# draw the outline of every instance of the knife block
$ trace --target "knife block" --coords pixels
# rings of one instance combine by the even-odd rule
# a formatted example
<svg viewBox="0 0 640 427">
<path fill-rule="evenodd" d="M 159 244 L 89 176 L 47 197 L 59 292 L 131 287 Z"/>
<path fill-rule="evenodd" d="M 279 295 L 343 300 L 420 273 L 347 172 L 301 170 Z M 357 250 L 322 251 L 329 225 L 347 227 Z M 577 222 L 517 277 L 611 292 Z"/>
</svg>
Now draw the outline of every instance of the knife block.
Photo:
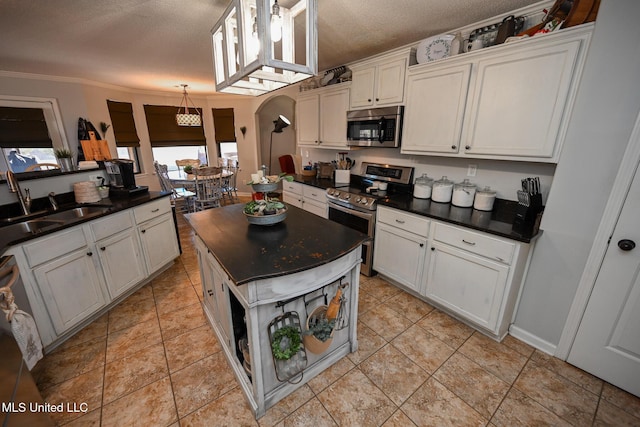
<svg viewBox="0 0 640 427">
<path fill-rule="evenodd" d="M 520 234 L 527 235 L 532 235 L 539 225 L 539 219 L 540 215 L 543 210 L 541 194 L 532 194 L 530 196 L 529 205 L 519 203 L 516 209 L 512 230 Z"/>
</svg>

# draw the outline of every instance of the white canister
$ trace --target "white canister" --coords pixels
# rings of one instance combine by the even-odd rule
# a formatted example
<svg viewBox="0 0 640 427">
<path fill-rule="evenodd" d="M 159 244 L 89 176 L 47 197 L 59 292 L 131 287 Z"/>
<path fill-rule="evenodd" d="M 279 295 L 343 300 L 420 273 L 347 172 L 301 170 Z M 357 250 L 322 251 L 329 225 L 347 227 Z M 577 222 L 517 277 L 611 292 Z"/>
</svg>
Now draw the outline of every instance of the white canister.
<svg viewBox="0 0 640 427">
<path fill-rule="evenodd" d="M 455 184 L 453 189 L 452 202 L 453 205 L 459 207 L 469 207 L 473 206 L 476 189 L 476 185 L 472 183 L 467 179 L 464 179 L 463 182 Z"/>
<path fill-rule="evenodd" d="M 496 192 L 491 190 L 488 186 L 477 192 L 475 197 L 474 206 L 473 204 L 474 209 L 482 211 L 492 211 L 494 204 L 496 196 Z"/>
<path fill-rule="evenodd" d="M 429 178 L 426 173 L 421 175 L 423 176 L 416 178 L 414 186 L 413 197 L 420 199 L 429 199 L 432 193 L 433 179 Z"/>
<path fill-rule="evenodd" d="M 434 182 L 432 191 L 431 198 L 434 202 L 447 203 L 451 202 L 453 185 L 452 181 L 448 180 L 446 176 L 443 176 L 441 179 Z"/>
</svg>

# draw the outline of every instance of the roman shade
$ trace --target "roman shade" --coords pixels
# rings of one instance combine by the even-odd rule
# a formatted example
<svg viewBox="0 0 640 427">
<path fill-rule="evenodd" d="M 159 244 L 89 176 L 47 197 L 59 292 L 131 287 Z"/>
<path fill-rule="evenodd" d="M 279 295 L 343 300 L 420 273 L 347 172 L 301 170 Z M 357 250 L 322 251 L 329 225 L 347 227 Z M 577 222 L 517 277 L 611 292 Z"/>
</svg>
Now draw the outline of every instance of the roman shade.
<svg viewBox="0 0 640 427">
<path fill-rule="evenodd" d="M 233 108 L 213 108 L 212 110 L 214 122 L 215 134 L 215 139 L 217 143 L 232 142 L 236 141 L 235 135 L 234 114 Z"/>
<path fill-rule="evenodd" d="M 0 147 L 5 148 L 52 148 L 52 141 L 49 134 L 43 110 L 38 108 L 0 107 Z"/>
<path fill-rule="evenodd" d="M 149 133 L 150 142 L 152 147 L 187 146 L 202 145 L 206 145 L 206 140 L 202 126 L 194 127 L 186 127 L 178 126 L 176 119 L 176 114 L 179 107 L 169 106 L 144 105 L 144 109 Z"/>
<path fill-rule="evenodd" d="M 120 147 L 139 147 L 140 145 L 133 115 L 132 103 L 107 100 L 107 103 L 115 138 L 116 145 Z"/>
</svg>

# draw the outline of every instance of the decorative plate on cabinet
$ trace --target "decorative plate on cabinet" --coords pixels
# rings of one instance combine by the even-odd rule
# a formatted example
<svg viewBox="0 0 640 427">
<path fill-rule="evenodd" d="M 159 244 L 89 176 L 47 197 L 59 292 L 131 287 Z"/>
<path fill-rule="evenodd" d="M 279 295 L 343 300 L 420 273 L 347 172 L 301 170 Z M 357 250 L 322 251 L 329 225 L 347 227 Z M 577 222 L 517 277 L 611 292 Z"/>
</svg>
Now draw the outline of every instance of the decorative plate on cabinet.
<svg viewBox="0 0 640 427">
<path fill-rule="evenodd" d="M 423 64 L 432 61 L 450 56 L 451 41 L 456 37 L 453 35 L 439 35 L 421 41 L 417 46 L 416 57 L 418 63 Z"/>
</svg>

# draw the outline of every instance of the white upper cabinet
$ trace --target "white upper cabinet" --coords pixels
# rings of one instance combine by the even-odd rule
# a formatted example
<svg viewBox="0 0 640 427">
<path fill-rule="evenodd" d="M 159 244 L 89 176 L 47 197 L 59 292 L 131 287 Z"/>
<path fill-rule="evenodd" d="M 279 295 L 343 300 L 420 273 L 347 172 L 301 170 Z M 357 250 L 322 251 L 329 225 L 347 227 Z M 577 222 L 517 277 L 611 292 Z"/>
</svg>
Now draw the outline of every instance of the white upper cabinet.
<svg viewBox="0 0 640 427">
<path fill-rule="evenodd" d="M 404 100 L 404 86 L 408 54 L 401 58 L 372 63 L 365 65 L 352 67 L 352 79 L 350 109 L 356 109 L 374 107 L 378 107 L 402 104 Z"/>
<path fill-rule="evenodd" d="M 544 162 L 557 162 L 575 97 L 593 26 L 589 24 L 566 30 L 468 53 L 426 64 L 409 67 L 406 86 L 407 97 L 401 152 L 405 154 L 422 154 L 461 157 Z"/>
<path fill-rule="evenodd" d="M 319 148 L 347 148 L 347 127 L 346 114 L 349 107 L 349 86 L 337 85 L 311 91 L 300 95 L 297 100 L 296 106 L 297 110 L 297 125 L 298 145 L 305 146 L 313 146 Z"/>
</svg>

